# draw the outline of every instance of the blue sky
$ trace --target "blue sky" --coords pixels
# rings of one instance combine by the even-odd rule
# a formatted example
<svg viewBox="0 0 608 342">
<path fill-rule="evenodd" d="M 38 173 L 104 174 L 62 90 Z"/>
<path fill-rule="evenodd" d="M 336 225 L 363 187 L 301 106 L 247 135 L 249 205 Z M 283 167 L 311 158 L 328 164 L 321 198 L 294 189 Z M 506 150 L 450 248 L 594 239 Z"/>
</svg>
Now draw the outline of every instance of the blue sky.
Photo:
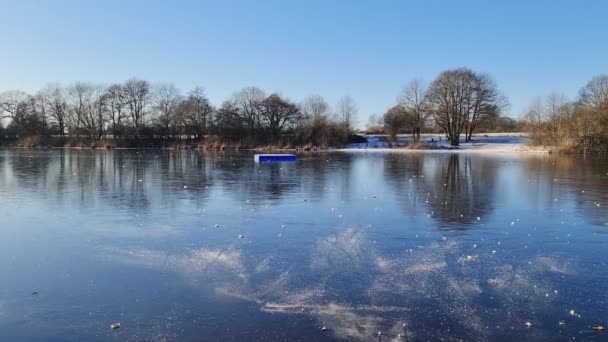
<svg viewBox="0 0 608 342">
<path fill-rule="evenodd" d="M 171 82 L 185 91 L 197 85 L 204 86 L 213 103 L 218 104 L 240 88 L 252 85 L 259 86 L 268 93 L 277 91 L 297 101 L 310 94 L 321 94 L 333 105 L 341 95 L 351 95 L 359 105 L 359 126 L 364 126 L 369 114 L 380 114 L 393 104 L 402 87 L 414 77 L 430 82 L 442 70 L 463 66 L 490 73 L 510 101 L 509 116 L 518 117 L 533 97 L 559 91 L 572 98 L 592 76 L 608 72 L 608 1 L 263 1 L 99 1 L 0 1 L 3 14 L 0 23 L 0 90 L 17 89 L 35 91 L 49 82 L 69 83 L 80 80 L 107 83 L 134 77 L 147 79 L 154 83 Z"/>
</svg>

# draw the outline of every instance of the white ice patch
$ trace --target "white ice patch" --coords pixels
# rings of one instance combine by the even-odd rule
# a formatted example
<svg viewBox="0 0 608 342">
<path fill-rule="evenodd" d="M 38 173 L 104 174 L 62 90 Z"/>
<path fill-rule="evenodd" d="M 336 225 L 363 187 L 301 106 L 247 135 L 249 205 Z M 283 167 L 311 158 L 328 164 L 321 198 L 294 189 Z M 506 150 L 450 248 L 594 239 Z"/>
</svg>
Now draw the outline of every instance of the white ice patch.
<svg viewBox="0 0 608 342">
<path fill-rule="evenodd" d="M 243 266 L 240 259 L 240 251 L 232 249 L 221 250 L 217 249 L 207 249 L 203 248 L 191 251 L 181 254 L 171 254 L 161 251 L 142 248 L 123 249 L 113 248 L 103 248 L 99 251 L 100 257 L 116 262 L 136 266 L 148 268 L 166 269 L 174 271 L 195 282 L 199 281 L 205 275 L 213 274 L 218 275 L 232 274 L 242 281 L 246 281 L 247 277 Z"/>
<path fill-rule="evenodd" d="M 316 249 L 313 253 L 311 267 L 319 269 L 323 269 L 335 267 L 359 267 L 362 257 L 367 257 L 370 255 L 364 253 L 362 233 L 356 231 L 350 228 L 343 232 L 343 233 L 317 241 Z"/>
<path fill-rule="evenodd" d="M 272 258 L 268 257 L 264 259 L 256 265 L 255 270 L 256 273 L 265 273 L 269 271 L 270 269 L 270 263 L 271 259 Z"/>
<path fill-rule="evenodd" d="M 555 257 L 545 256 L 537 256 L 533 262 L 533 266 L 537 267 L 539 271 L 548 271 L 562 274 L 566 274 L 570 275 L 575 274 L 575 272 L 572 266 L 570 261 L 560 262 Z"/>
</svg>

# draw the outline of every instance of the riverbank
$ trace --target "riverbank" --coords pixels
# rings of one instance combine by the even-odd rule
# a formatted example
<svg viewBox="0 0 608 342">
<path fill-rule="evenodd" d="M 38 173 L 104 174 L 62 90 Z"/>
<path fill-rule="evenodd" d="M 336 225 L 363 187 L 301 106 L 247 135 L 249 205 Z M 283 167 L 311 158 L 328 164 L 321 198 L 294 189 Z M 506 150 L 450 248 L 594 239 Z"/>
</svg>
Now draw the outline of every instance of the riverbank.
<svg viewBox="0 0 608 342">
<path fill-rule="evenodd" d="M 317 151 L 321 148 L 309 144 L 295 146 L 291 144 L 257 144 L 223 141 L 213 138 L 209 138 L 203 141 L 172 141 L 152 139 L 144 139 L 137 141 L 132 139 L 128 140 L 118 139 L 119 140 L 107 139 L 96 140 L 90 139 L 75 139 L 64 141 L 57 138 L 46 138 L 35 137 L 21 139 L 17 141 L 0 141 L 0 148 L 31 149 L 66 149 L 89 150 L 135 149 L 168 150 L 189 150 L 212 151 Z"/>
<path fill-rule="evenodd" d="M 415 142 L 410 135 L 399 135 L 394 143 L 388 143 L 385 135 L 369 135 L 362 137 L 365 142 L 352 143 L 342 147 L 321 148 L 317 146 L 309 145 L 294 146 L 290 145 L 263 145 L 259 146 L 235 143 L 227 143 L 212 139 L 202 142 L 175 142 L 141 141 L 139 147 L 126 141 L 101 140 L 90 142 L 73 142 L 62 144 L 43 144 L 39 141 L 17 142 L 0 146 L 5 148 L 68 149 L 88 150 L 137 149 L 193 150 L 214 152 L 219 151 L 250 151 L 273 152 L 319 152 L 328 151 L 351 152 L 366 152 L 439 153 L 566 153 L 558 148 L 530 146 L 525 133 L 488 133 L 484 134 L 474 135 L 471 142 L 463 142 L 458 146 L 451 146 L 443 134 L 422 134 L 420 142 Z"/>
<path fill-rule="evenodd" d="M 422 134 L 420 142 L 414 142 L 410 136 L 398 136 L 396 143 L 390 144 L 385 141 L 383 136 L 369 136 L 367 144 L 351 144 L 344 148 L 337 149 L 337 151 L 346 152 L 376 152 L 431 153 L 547 153 L 556 152 L 556 150 L 551 148 L 530 146 L 524 133 L 490 133 L 486 134 L 474 135 L 471 142 L 463 142 L 458 146 L 451 146 L 444 136 L 439 134 Z"/>
</svg>

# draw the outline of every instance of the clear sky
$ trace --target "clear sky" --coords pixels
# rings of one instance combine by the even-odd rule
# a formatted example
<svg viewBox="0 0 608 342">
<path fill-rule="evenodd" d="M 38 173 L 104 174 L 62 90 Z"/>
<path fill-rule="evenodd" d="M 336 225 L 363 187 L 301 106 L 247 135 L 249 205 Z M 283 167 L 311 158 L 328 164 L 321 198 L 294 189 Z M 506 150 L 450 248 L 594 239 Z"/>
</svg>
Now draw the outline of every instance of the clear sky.
<svg viewBox="0 0 608 342">
<path fill-rule="evenodd" d="M 518 118 L 533 97 L 558 91 L 573 99 L 581 87 L 594 75 L 608 72 L 608 1 L 339 1 L 335 0 L 313 1 L 128 1 L 50 1 L 0 0 L 0 90 L 16 89 L 35 91 L 49 82 L 69 83 L 80 80 L 107 83 L 134 77 L 144 78 L 154 83 L 171 82 L 185 91 L 196 85 L 204 86 L 213 103 L 217 105 L 241 87 L 257 85 L 268 93 L 276 91 L 297 101 L 310 94 L 322 94 L 333 106 L 341 95 L 351 95 L 359 105 L 359 126 L 364 126 L 369 114 L 380 114 L 393 104 L 402 87 L 411 79 L 419 78 L 429 82 L 442 70 L 463 66 L 490 73 L 510 101 L 509 115 Z"/>
</svg>

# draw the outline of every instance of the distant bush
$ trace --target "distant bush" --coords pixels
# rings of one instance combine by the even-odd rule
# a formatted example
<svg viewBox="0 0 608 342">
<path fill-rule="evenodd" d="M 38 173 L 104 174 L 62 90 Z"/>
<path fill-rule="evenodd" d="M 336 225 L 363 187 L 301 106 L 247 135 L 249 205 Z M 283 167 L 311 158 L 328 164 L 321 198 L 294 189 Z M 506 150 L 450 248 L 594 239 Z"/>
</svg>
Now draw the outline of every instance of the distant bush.
<svg viewBox="0 0 608 342">
<path fill-rule="evenodd" d="M 608 147 L 608 75 L 602 75 L 592 79 L 581 89 L 579 97 L 576 101 L 567 101 L 563 95 L 553 94 L 544 99 L 538 98 L 531 103 L 524 117 L 524 130 L 528 133 L 529 143 L 538 146 L 553 147 L 557 150 L 583 153 L 592 152 L 607 153 Z"/>
</svg>

